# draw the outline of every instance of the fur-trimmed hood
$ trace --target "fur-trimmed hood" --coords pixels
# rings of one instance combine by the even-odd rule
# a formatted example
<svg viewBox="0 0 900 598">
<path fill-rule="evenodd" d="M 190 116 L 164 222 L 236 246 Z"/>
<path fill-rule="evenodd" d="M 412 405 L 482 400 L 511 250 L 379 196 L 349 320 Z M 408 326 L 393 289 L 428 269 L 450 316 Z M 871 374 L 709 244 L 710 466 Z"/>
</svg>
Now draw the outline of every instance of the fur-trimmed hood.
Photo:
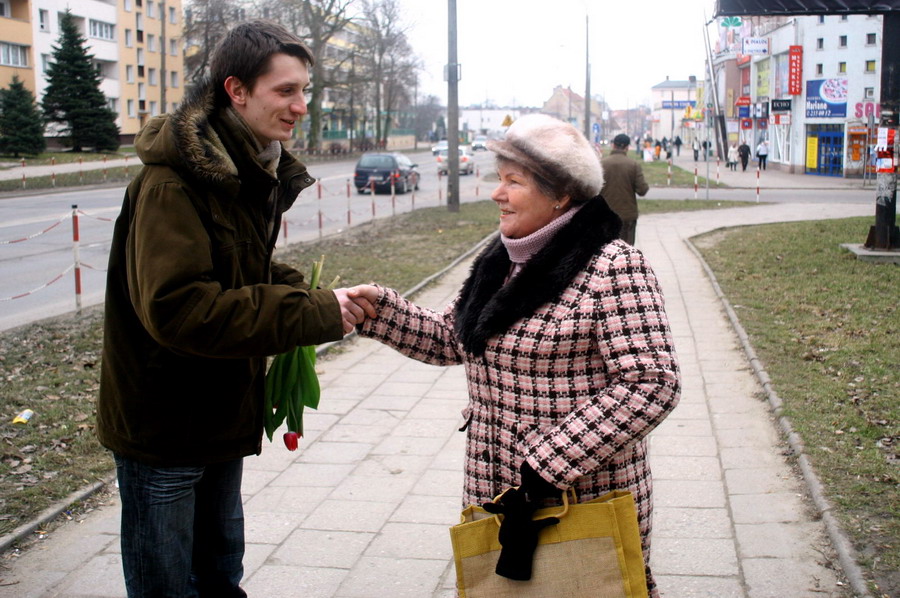
<svg viewBox="0 0 900 598">
<path fill-rule="evenodd" d="M 482 355 L 490 338 L 506 331 L 521 319 L 531 315 L 544 304 L 556 300 L 570 284 L 575 277 L 587 267 L 593 257 L 608 243 L 616 239 L 621 228 L 621 220 L 609 207 L 603 197 L 599 195 L 587 202 L 544 248 L 531 258 L 514 278 L 504 285 L 512 265 L 506 249 L 499 237 L 490 243 L 474 263 L 469 276 L 462 288 L 456 306 L 454 329 L 466 351 L 477 356 Z"/>
</svg>

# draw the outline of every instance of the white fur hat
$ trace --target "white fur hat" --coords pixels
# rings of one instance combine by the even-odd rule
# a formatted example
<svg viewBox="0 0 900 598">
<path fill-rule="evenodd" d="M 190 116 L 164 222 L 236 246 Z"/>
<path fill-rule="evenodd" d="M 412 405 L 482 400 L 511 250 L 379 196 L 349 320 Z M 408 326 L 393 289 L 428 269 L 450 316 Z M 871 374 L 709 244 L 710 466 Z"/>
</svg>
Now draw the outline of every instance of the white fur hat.
<svg viewBox="0 0 900 598">
<path fill-rule="evenodd" d="M 499 156 L 517 162 L 552 182 L 561 184 L 566 189 L 574 188 L 584 195 L 583 199 L 591 199 L 600 193 L 604 182 L 603 171 L 598 154 L 584 136 L 569 124 L 544 114 L 531 114 L 518 118 L 508 129 L 504 140 L 489 140 L 486 146 Z"/>
</svg>

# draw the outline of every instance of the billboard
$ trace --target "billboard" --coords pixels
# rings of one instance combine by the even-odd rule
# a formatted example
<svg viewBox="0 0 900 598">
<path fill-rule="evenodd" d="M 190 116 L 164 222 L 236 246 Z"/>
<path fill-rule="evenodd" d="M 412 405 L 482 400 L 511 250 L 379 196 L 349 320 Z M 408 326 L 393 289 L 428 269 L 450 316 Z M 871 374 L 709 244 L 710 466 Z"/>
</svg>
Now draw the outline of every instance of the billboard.
<svg viewBox="0 0 900 598">
<path fill-rule="evenodd" d="M 846 117 L 847 113 L 848 82 L 846 78 L 810 80 L 806 82 L 806 118 L 814 118 Z"/>
</svg>

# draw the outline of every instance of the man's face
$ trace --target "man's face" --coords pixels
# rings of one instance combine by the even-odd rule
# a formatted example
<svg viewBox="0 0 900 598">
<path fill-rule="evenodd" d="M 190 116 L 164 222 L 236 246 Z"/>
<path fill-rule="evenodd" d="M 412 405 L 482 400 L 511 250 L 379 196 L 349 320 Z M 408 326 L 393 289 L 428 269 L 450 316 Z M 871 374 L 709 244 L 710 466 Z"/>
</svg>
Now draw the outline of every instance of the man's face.
<svg viewBox="0 0 900 598">
<path fill-rule="evenodd" d="M 301 60 L 285 53 L 275 53 L 270 59 L 268 72 L 258 78 L 252 91 L 234 77 L 230 77 L 224 82 L 232 101 L 232 105 L 243 117 L 255 135 L 264 146 L 274 140 L 285 141 L 290 139 L 297 119 L 307 113 L 305 91 L 310 81 L 308 66 Z"/>
</svg>

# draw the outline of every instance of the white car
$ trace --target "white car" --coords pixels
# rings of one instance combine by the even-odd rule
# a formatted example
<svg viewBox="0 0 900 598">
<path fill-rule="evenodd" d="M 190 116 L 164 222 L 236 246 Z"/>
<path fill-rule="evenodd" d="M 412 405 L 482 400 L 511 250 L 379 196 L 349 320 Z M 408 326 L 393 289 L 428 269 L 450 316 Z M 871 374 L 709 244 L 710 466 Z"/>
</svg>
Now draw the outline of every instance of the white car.
<svg viewBox="0 0 900 598">
<path fill-rule="evenodd" d="M 441 140 L 436 143 L 431 149 L 434 156 L 438 155 L 440 151 L 448 149 L 448 140 Z"/>
<path fill-rule="evenodd" d="M 479 150 L 487 150 L 486 144 L 489 138 L 485 135 L 476 135 L 471 144 L 472 152 Z"/>
<path fill-rule="evenodd" d="M 459 147 L 459 174 L 472 174 L 475 169 L 475 162 L 473 154 L 467 148 Z M 437 156 L 437 169 L 439 174 L 447 174 L 449 169 L 449 149 L 442 149 Z"/>
</svg>

